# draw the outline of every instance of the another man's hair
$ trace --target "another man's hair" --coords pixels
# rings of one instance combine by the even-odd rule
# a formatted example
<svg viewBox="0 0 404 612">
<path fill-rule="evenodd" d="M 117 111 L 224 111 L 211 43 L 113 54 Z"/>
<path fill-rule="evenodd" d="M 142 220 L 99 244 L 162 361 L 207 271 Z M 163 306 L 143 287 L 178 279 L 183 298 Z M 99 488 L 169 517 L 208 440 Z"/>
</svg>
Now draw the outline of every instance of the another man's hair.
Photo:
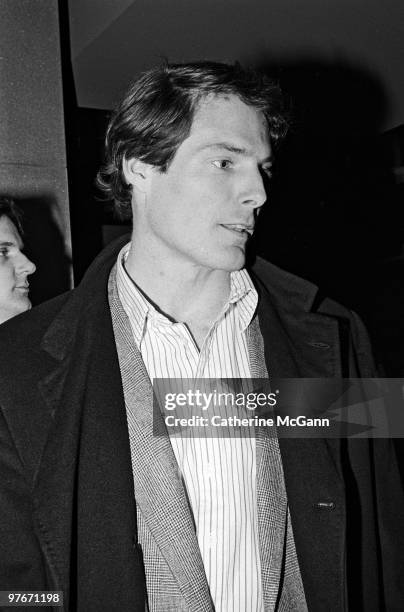
<svg viewBox="0 0 404 612">
<path fill-rule="evenodd" d="M 212 94 L 221 96 L 236 95 L 245 103 L 264 113 L 268 124 L 269 134 L 273 143 L 285 136 L 288 126 L 287 115 L 279 86 L 267 77 L 250 70 L 245 70 L 237 63 L 233 65 L 211 62 L 166 65 L 145 72 L 132 84 L 121 102 L 112 115 L 107 131 L 105 145 L 105 163 L 98 174 L 97 183 L 109 199 L 114 199 L 117 213 L 122 218 L 131 218 L 131 186 L 126 183 L 122 168 L 123 159 L 135 158 L 159 168 L 161 172 L 166 172 L 178 148 L 190 133 L 194 114 L 200 100 Z"/>
<path fill-rule="evenodd" d="M 16 227 L 18 231 L 21 236 L 23 235 L 22 220 L 22 212 L 20 208 L 16 205 L 13 199 L 4 196 L 0 196 L 0 219 L 4 216 L 8 217 L 10 220 Z"/>
</svg>

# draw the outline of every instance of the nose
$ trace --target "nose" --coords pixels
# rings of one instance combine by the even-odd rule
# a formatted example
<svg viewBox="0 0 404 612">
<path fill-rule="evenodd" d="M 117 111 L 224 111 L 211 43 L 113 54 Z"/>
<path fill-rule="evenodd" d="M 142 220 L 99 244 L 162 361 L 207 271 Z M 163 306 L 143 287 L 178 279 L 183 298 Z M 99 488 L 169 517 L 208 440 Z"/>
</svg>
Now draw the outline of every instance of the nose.
<svg viewBox="0 0 404 612">
<path fill-rule="evenodd" d="M 36 267 L 34 263 L 30 260 L 28 258 L 24 253 L 20 253 L 18 264 L 17 271 L 20 274 L 30 275 L 34 273 L 36 269 Z"/>
<path fill-rule="evenodd" d="M 260 171 L 256 170 L 249 178 L 248 185 L 243 195 L 242 203 L 247 206 L 251 207 L 253 209 L 261 208 L 266 201 L 267 196 L 264 184 L 263 178 Z"/>
</svg>

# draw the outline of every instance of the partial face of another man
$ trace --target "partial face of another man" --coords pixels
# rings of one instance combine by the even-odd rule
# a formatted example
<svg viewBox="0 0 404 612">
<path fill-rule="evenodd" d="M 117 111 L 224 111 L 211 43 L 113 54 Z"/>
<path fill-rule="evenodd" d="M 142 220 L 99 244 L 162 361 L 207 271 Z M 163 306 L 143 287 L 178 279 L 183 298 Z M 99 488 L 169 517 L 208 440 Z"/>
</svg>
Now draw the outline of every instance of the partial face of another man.
<svg viewBox="0 0 404 612">
<path fill-rule="evenodd" d="M 182 266 L 186 262 L 197 268 L 232 271 L 242 268 L 245 262 L 246 244 L 254 229 L 257 212 L 266 200 L 264 176 L 270 172 L 271 162 L 271 149 L 266 121 L 263 113 L 245 104 L 236 96 L 209 96 L 201 102 L 195 113 L 190 135 L 180 145 L 168 169 L 164 174 L 153 167 L 143 214 L 142 231 L 149 243 L 157 247 L 156 251 L 174 266 L 177 261 Z"/>
<path fill-rule="evenodd" d="M 0 323 L 18 314 L 27 310 L 32 306 L 28 296 L 29 292 L 28 276 L 34 272 L 36 267 L 22 252 L 23 247 L 21 238 L 17 229 L 11 220 L 6 215 L 0 218 Z"/>
</svg>

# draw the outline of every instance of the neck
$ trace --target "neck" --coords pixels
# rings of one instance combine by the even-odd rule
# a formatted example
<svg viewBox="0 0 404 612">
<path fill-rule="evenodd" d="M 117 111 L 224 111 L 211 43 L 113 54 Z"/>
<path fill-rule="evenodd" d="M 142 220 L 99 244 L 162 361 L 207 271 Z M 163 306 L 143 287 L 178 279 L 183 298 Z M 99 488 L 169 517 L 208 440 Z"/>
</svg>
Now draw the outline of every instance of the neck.
<svg viewBox="0 0 404 612">
<path fill-rule="evenodd" d="M 132 239 L 132 241 L 126 262 L 126 270 L 133 280 L 152 302 L 164 313 L 176 321 L 190 324 L 211 325 L 216 319 L 228 298 L 230 290 L 230 272 L 223 270 L 213 270 L 193 263 L 172 253 L 157 253 L 150 244 L 143 244 L 141 238 Z"/>
</svg>

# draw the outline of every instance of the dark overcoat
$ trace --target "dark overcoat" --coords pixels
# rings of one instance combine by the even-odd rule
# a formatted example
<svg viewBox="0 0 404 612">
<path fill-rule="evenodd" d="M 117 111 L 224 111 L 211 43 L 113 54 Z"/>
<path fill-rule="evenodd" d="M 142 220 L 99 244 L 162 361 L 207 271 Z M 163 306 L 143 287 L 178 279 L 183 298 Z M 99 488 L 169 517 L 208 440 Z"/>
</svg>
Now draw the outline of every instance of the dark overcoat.
<svg viewBox="0 0 404 612">
<path fill-rule="evenodd" d="M 107 296 L 107 279 L 123 241 L 112 244 L 98 257 L 77 289 L 39 306 L 1 326 L 0 337 L 0 590 L 64 590 L 66 610 L 85 612 L 144 612 L 145 576 L 138 543 L 131 459 L 121 379 Z M 308 607 L 311 612 L 337 612 L 347 609 L 368 612 L 403 610 L 404 498 L 391 445 L 389 440 L 279 440 L 297 551 Z M 267 368 L 273 377 L 329 377 L 374 375 L 366 333 L 357 317 L 331 300 L 323 299 L 315 286 L 258 259 L 250 272 L 260 294 L 258 317 L 264 341 Z"/>
</svg>

